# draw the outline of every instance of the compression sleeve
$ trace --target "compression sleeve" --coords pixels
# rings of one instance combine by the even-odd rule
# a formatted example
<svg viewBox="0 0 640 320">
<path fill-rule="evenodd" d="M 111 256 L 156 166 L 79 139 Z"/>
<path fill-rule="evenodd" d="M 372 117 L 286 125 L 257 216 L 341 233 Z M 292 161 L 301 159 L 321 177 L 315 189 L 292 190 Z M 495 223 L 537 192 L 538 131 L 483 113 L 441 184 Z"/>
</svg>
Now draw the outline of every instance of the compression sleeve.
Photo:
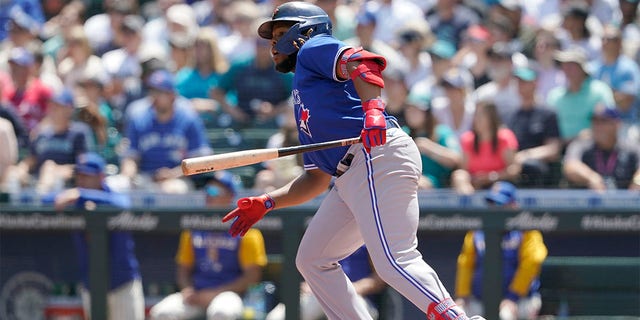
<svg viewBox="0 0 640 320">
<path fill-rule="evenodd" d="M 183 266 L 190 267 L 194 265 L 195 259 L 195 254 L 193 246 L 191 240 L 191 233 L 185 230 L 181 232 L 178 249 L 176 256 L 176 263 Z"/>
<path fill-rule="evenodd" d="M 523 232 L 523 237 L 520 249 L 519 250 L 519 258 L 520 262 L 510 285 L 509 286 L 509 292 L 515 294 L 519 297 L 525 296 L 528 292 L 531 284 L 540 274 L 542 264 L 546 258 L 547 254 L 547 249 L 543 241 L 542 233 L 536 230 L 531 230 L 529 231 Z"/>
<path fill-rule="evenodd" d="M 457 267 L 455 287 L 455 296 L 462 298 L 470 296 L 474 269 L 476 262 L 476 255 L 474 243 L 474 231 L 468 231 L 465 236 L 461 252 L 458 257 L 457 262 Z"/>
</svg>

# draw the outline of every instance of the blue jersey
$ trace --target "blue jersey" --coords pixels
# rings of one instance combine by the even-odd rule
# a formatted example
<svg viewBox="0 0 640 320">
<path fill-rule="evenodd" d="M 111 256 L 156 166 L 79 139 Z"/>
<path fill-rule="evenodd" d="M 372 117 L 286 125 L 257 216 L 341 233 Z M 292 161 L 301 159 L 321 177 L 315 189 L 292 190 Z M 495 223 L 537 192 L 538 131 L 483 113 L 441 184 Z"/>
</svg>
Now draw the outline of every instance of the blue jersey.
<svg viewBox="0 0 640 320">
<path fill-rule="evenodd" d="M 174 114 L 172 119 L 164 124 L 157 121 L 155 111 L 149 104 L 142 110 L 133 111 L 127 127 L 127 136 L 130 141 L 129 157 L 138 159 L 139 168 L 141 172 L 152 173 L 161 168 L 173 168 L 179 165 L 184 158 L 211 154 L 203 123 L 197 114 L 192 108 L 189 101 L 181 97 L 177 97 L 174 104 Z"/>
<path fill-rule="evenodd" d="M 508 231 L 504 236 L 501 243 L 503 260 L 502 269 L 503 276 L 502 289 L 506 296 L 513 295 L 510 291 L 510 287 L 513 281 L 520 262 L 521 254 L 521 247 L 523 242 L 524 232 L 519 230 Z M 482 298 L 482 280 L 485 248 L 484 235 L 483 231 L 475 231 L 473 240 L 477 256 L 476 267 L 474 271 L 472 286 L 472 290 L 474 297 Z M 539 279 L 536 274 L 530 283 L 527 294 L 528 295 L 538 292 L 540 285 Z M 521 274 L 520 277 L 526 276 Z"/>
<path fill-rule="evenodd" d="M 216 288 L 234 281 L 242 276 L 244 269 L 250 266 L 258 266 L 263 267 L 267 264 L 267 260 L 262 233 L 256 229 L 250 229 L 244 237 L 232 237 L 229 233 L 198 230 L 182 231 L 176 261 L 179 265 L 192 268 L 192 275 L 193 287 L 197 290 L 209 288 Z"/>
<path fill-rule="evenodd" d="M 625 56 L 620 56 L 613 64 L 605 64 L 601 61 L 596 62 L 593 68 L 593 76 L 598 79 L 608 84 L 613 90 L 635 96 L 630 108 L 622 113 L 623 120 L 633 123 L 640 120 L 640 68 L 635 61 Z"/>
<path fill-rule="evenodd" d="M 30 152 L 36 159 L 36 165 L 31 173 L 36 174 L 38 173 L 42 164 L 47 160 L 52 160 L 57 164 L 61 165 L 66 164 L 74 164 L 78 155 L 92 150 L 90 129 L 83 123 L 73 121 L 70 125 L 68 129 L 63 132 L 58 133 L 53 131 L 50 127 L 45 128 L 35 137 L 30 146 Z"/>
<path fill-rule="evenodd" d="M 237 279 L 242 273 L 238 257 L 238 253 L 240 238 L 233 237 L 226 233 L 215 233 L 208 231 L 202 231 L 192 230 L 192 243 L 197 263 L 193 275 L 194 289 L 214 288 Z M 209 256 L 215 252 L 215 257 Z"/>
<path fill-rule="evenodd" d="M 135 255 L 133 235 L 129 232 L 109 232 L 109 257 L 110 289 L 113 289 L 132 280 L 140 278 L 139 264 Z M 131 204 L 130 198 L 126 195 L 112 192 L 104 183 L 102 190 L 79 188 L 80 196 L 76 202 L 75 207 L 79 210 L 84 210 L 85 203 L 89 201 L 99 205 L 123 209 L 130 208 Z M 85 232 L 76 232 L 72 235 L 80 266 L 81 279 L 86 288 L 89 288 L 89 264 L 88 248 Z M 42 198 L 42 203 L 53 203 L 56 195 L 52 194 Z"/>
<path fill-rule="evenodd" d="M 352 80 L 342 80 L 338 79 L 335 72 L 338 59 L 342 53 L 350 47 L 329 35 L 319 35 L 311 38 L 302 46 L 298 53 L 293 84 L 293 97 L 295 116 L 298 124 L 299 138 L 301 144 L 308 144 L 355 137 L 359 136 L 363 127 L 363 112 L 360 98 L 356 91 Z M 329 174 L 335 174 L 336 166 L 346 153 L 348 146 L 304 153 L 304 166 L 306 170 L 318 168 Z"/>
</svg>

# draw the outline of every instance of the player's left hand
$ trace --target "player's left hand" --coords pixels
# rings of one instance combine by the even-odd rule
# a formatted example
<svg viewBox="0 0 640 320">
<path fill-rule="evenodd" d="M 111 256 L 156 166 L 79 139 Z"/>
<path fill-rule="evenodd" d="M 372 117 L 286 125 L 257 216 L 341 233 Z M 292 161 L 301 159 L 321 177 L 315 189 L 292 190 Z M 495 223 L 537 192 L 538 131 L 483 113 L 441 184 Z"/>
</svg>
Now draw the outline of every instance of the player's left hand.
<svg viewBox="0 0 640 320">
<path fill-rule="evenodd" d="M 268 212 L 274 209 L 275 205 L 273 198 L 267 194 L 256 197 L 247 197 L 239 199 L 237 202 L 238 207 L 223 217 L 221 222 L 226 222 L 235 218 L 235 219 L 230 228 L 229 233 L 233 236 L 244 236 L 248 230 Z"/>
<path fill-rule="evenodd" d="M 384 108 L 384 105 L 382 101 L 378 99 L 373 99 L 362 105 L 365 110 L 363 130 L 361 132 L 361 140 L 367 152 L 369 152 L 372 147 L 383 145 L 386 143 L 386 120 L 383 112 Z"/>
</svg>

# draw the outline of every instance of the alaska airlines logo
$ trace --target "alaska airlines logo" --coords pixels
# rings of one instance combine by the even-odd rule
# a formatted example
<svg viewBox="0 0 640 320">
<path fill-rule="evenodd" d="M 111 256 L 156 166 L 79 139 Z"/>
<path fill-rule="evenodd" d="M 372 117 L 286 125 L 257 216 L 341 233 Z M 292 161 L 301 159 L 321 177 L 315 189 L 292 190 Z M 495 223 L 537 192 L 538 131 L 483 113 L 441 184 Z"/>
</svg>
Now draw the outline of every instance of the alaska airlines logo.
<svg viewBox="0 0 640 320">
<path fill-rule="evenodd" d="M 310 114 L 309 109 L 305 108 L 304 105 L 301 105 L 300 108 L 299 126 L 300 130 L 306 134 L 310 137 L 312 136 L 308 125 L 308 121 L 310 117 Z"/>
</svg>

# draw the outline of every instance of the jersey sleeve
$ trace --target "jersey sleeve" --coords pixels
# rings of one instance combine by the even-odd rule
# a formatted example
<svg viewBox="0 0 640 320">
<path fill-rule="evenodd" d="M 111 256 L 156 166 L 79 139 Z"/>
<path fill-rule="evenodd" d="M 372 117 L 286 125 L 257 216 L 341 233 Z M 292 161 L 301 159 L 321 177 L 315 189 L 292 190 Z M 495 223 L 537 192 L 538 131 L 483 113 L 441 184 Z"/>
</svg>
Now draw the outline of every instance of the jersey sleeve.
<svg viewBox="0 0 640 320">
<path fill-rule="evenodd" d="M 568 145 L 563 161 L 565 162 L 574 160 L 581 161 L 584 154 L 592 145 L 592 141 L 585 139 L 575 139 Z"/>
<path fill-rule="evenodd" d="M 500 128 L 498 134 L 499 138 L 504 144 L 504 148 L 507 150 L 518 150 L 518 142 L 516 137 L 512 130 L 511 130 L 507 128 Z"/>
<path fill-rule="evenodd" d="M 519 263 L 511 283 L 509 286 L 509 294 L 511 299 L 524 296 L 528 293 L 532 282 L 539 276 L 542 264 L 546 258 L 547 254 L 547 249 L 543 241 L 543 238 L 541 232 L 536 230 L 531 230 L 523 233 L 523 237 L 520 249 L 519 250 Z"/>
<path fill-rule="evenodd" d="M 261 267 L 266 266 L 267 262 L 266 250 L 265 248 L 263 235 L 258 229 L 252 228 L 247 233 L 242 239 L 240 243 L 239 252 L 238 251 L 240 265 L 244 268 L 253 265 L 257 265 Z"/>
<path fill-rule="evenodd" d="M 318 166 L 313 163 L 310 157 L 307 153 L 304 153 L 303 156 L 303 160 L 304 170 L 311 170 L 318 169 Z"/>
<path fill-rule="evenodd" d="M 463 152 L 467 154 L 470 154 L 475 152 L 473 148 L 474 135 L 472 131 L 467 131 L 462 134 L 460 138 L 460 147 Z"/>
<path fill-rule="evenodd" d="M 300 50 L 297 57 L 298 61 L 298 64 L 308 71 L 320 76 L 338 81 L 343 81 L 338 79 L 335 71 L 337 66 L 338 58 L 342 52 L 350 47 L 344 43 L 330 36 L 317 36 L 310 38 Z"/>
<path fill-rule="evenodd" d="M 470 296 L 474 270 L 476 262 L 476 254 L 474 244 L 474 239 L 473 232 L 466 232 L 461 252 L 458 257 L 457 262 L 457 268 L 455 286 L 455 296 L 461 298 Z"/>
<path fill-rule="evenodd" d="M 180 235 L 179 245 L 175 260 L 177 264 L 184 266 L 189 267 L 193 266 L 195 262 L 195 255 L 191 240 L 191 232 L 184 230 Z"/>
<path fill-rule="evenodd" d="M 447 126 L 441 125 L 437 127 L 437 133 L 439 136 L 440 143 L 441 145 L 457 152 L 461 152 L 460 142 L 454 131 Z"/>
</svg>

